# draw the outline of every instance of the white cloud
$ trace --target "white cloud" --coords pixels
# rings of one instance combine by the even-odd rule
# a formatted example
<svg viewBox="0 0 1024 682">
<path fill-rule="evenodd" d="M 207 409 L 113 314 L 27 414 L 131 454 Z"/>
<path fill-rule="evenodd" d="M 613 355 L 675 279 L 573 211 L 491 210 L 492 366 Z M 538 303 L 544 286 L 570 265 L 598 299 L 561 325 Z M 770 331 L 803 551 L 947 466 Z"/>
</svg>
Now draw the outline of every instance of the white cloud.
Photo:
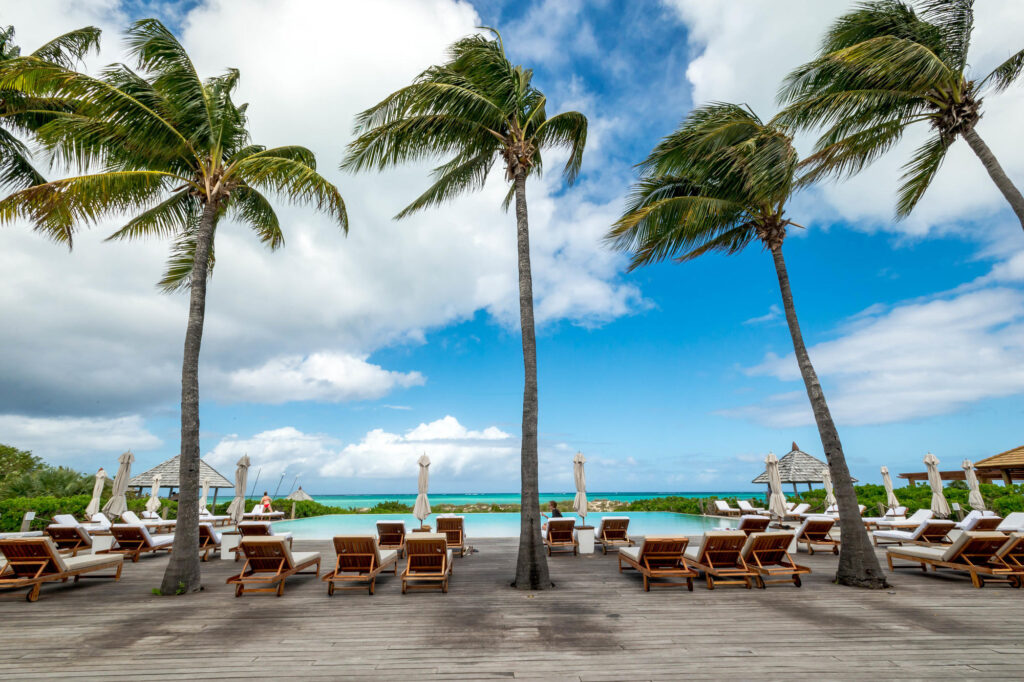
<svg viewBox="0 0 1024 682">
<path fill-rule="evenodd" d="M 1024 393 L 1024 292 L 1008 289 L 988 289 L 917 303 L 910 303 L 862 314 L 845 327 L 840 338 L 815 345 L 808 350 L 819 376 L 823 378 L 828 402 L 837 422 L 850 425 L 887 423 L 952 412 L 978 400 Z M 773 396 L 761 404 L 724 412 L 729 415 L 747 417 L 769 426 L 786 427 L 813 423 L 805 392 L 798 390 Z M 747 371 L 752 375 L 765 375 L 790 383 L 801 379 L 794 357 L 768 355 L 761 364 Z"/>
<path fill-rule="evenodd" d="M 742 323 L 745 325 L 754 325 L 772 322 L 780 318 L 782 314 L 781 308 L 777 304 L 772 304 L 769 309 L 769 312 L 761 316 L 754 317 L 746 320 Z"/>
<path fill-rule="evenodd" d="M 376 399 L 388 394 L 394 388 L 424 385 L 426 379 L 418 372 L 403 373 L 385 370 L 379 366 L 367 362 L 365 357 L 326 352 L 312 354 L 305 357 L 296 355 L 272 358 L 259 367 L 233 371 L 227 378 L 225 392 L 221 399 L 225 401 L 245 401 L 272 404 L 278 404 L 291 401 L 314 400 L 330 402 Z"/>
<path fill-rule="evenodd" d="M 416 479 L 418 458 L 426 451 L 431 460 L 431 474 L 434 480 L 447 481 L 472 474 L 482 478 L 503 480 L 519 470 L 519 439 L 492 425 L 480 431 L 468 429 L 450 415 L 428 423 L 422 423 L 402 434 L 392 433 L 379 428 L 369 431 L 357 442 L 344 445 L 337 439 L 323 434 L 306 434 L 290 426 L 263 432 L 248 438 L 230 436 L 221 440 L 205 457 L 216 468 L 228 469 L 244 454 L 248 454 L 254 467 L 260 467 L 268 480 L 276 480 L 282 473 L 299 474 L 310 488 L 313 480 L 327 478 Z"/>
<path fill-rule="evenodd" d="M 99 454 L 115 456 L 126 450 L 141 451 L 151 450 L 162 445 L 161 440 L 145 428 L 142 418 L 136 415 L 114 418 L 76 418 L 70 417 L 42 418 L 8 414 L 0 416 L 0 430 L 4 442 L 16 444 L 18 448 L 28 450 L 52 463 L 76 467 L 76 456 Z"/>
<path fill-rule="evenodd" d="M 219 73 L 229 66 L 242 70 L 238 101 L 248 102 L 254 141 L 264 144 L 305 144 L 316 152 L 320 170 L 337 183 L 348 204 L 352 231 L 346 239 L 322 215 L 277 203 L 288 246 L 271 255 L 246 231 L 225 222 L 217 232 L 218 265 L 209 289 L 201 375 L 204 396 L 228 396 L 245 379 L 251 400 L 283 395 L 337 400 L 383 395 L 381 387 L 415 385 L 417 375 L 393 373 L 366 361 L 374 351 L 394 343 L 421 343 L 428 331 L 471 318 L 481 309 L 512 329 L 519 324 L 514 217 L 499 208 L 505 193 L 500 171 L 484 191 L 396 224 L 391 217 L 428 186 L 427 167 L 406 167 L 381 175 L 346 176 L 337 171 L 355 114 L 408 82 L 424 68 L 443 59 L 446 47 L 481 23 L 471 4 L 451 0 L 385 0 L 369 3 L 263 1 L 246 5 L 245 22 L 238 22 L 235 4 L 210 0 L 187 13 L 181 38 L 204 76 Z M 70 256 L 18 225 L 0 233 L 0 264 L 6 279 L 0 298 L 0 317 L 20 322 L 0 329 L 0 373 L 8 389 L 0 393 L 0 410 L 51 414 L 114 414 L 128 410 L 150 410 L 177 402 L 187 298 L 161 295 L 154 288 L 170 245 L 165 243 L 109 244 L 100 240 L 119 225 L 112 221 L 82 234 Z M 619 210 L 619 200 L 602 191 L 596 203 L 578 188 L 564 192 L 557 172 L 530 182 L 529 193 L 537 323 L 565 320 L 590 326 L 624 315 L 643 304 L 638 288 L 620 281 L 624 260 L 603 248 L 600 238 Z M 25 42 L 90 22 L 105 22 L 104 52 L 91 66 L 123 59 L 118 31 L 127 21 L 107 4 L 41 2 L 8 19 L 33 27 Z M 362 359 L 370 388 L 337 377 L 313 383 L 309 355 Z M 274 49 L 251 37 L 274 35 Z"/>
<path fill-rule="evenodd" d="M 696 53 L 686 72 L 696 104 L 716 100 L 748 103 L 765 119 L 777 112 L 776 91 L 787 73 L 814 56 L 826 26 L 856 3 L 812 0 L 755 0 L 711 3 L 698 0 L 665 0 L 685 22 Z M 934 232 L 970 232 L 982 239 L 991 239 L 993 216 L 1003 223 L 999 230 L 1013 230 L 1015 223 L 1004 200 L 964 141 L 955 143 L 932 186 L 911 217 L 897 224 L 893 219 L 900 167 L 912 157 L 913 149 L 926 139 L 927 127 L 918 127 L 896 148 L 856 177 L 809 192 L 791 207 L 793 214 L 827 224 L 838 217 L 865 231 L 881 229 L 918 237 Z M 1024 19 L 1024 4 L 1005 2 L 989 2 L 976 4 L 976 29 L 972 37 L 971 65 L 982 75 L 1020 48 L 1019 27 Z M 1024 107 L 1024 87 L 1017 86 L 1002 94 L 987 96 L 978 132 L 985 139 L 1012 178 L 1024 177 L 1024 139 L 1018 133 L 1019 113 Z M 814 138 L 808 134 L 797 141 L 807 151 Z"/>
</svg>

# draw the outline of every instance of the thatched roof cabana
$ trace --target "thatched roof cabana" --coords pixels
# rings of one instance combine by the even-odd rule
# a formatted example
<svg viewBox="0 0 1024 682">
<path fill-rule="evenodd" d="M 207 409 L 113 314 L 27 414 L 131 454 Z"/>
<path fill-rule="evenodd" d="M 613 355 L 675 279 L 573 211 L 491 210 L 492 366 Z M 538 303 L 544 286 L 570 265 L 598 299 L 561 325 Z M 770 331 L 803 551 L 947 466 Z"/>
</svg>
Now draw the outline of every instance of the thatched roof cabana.
<svg viewBox="0 0 1024 682">
<path fill-rule="evenodd" d="M 151 487 L 155 475 L 160 474 L 160 488 L 169 488 L 169 495 L 173 495 L 174 490 L 180 487 L 179 477 L 180 463 L 180 454 L 130 479 L 127 487 L 134 488 L 138 494 L 142 489 Z M 233 488 L 234 484 L 200 458 L 200 470 L 199 479 L 201 487 L 203 479 L 210 479 L 210 488 L 214 490 L 214 503 L 215 505 L 218 490 L 222 488 Z"/>
<path fill-rule="evenodd" d="M 778 465 L 782 484 L 791 483 L 793 487 L 794 493 L 798 493 L 797 488 L 797 483 L 805 483 L 811 490 L 814 483 L 822 483 L 823 477 L 822 472 L 829 468 L 826 463 L 800 450 L 795 442 L 793 442 L 791 451 L 779 459 Z M 766 471 L 755 478 L 752 483 L 768 485 L 768 476 Z M 852 479 L 855 483 L 858 479 Z"/>
</svg>

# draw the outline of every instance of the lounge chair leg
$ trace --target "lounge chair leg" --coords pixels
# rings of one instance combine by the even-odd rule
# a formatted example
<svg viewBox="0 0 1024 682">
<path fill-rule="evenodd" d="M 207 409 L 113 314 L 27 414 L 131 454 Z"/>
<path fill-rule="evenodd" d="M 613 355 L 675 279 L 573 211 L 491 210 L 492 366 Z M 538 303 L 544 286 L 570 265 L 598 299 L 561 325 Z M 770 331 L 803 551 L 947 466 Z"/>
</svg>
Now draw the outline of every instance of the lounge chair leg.
<svg viewBox="0 0 1024 682">
<path fill-rule="evenodd" d="M 39 595 L 41 587 L 41 583 L 36 583 L 28 592 L 26 595 L 26 600 L 30 602 L 34 602 L 38 600 Z"/>
<path fill-rule="evenodd" d="M 693 581 L 691 577 L 687 577 L 686 581 L 688 590 L 689 592 L 693 592 Z"/>
<path fill-rule="evenodd" d="M 117 569 L 114 578 L 115 581 L 119 581 L 121 576 L 121 572 L 123 567 L 123 562 L 119 563 L 118 564 Z"/>
<path fill-rule="evenodd" d="M 242 596 L 244 590 L 243 585 L 240 583 L 236 585 L 235 594 L 235 598 Z"/>
<path fill-rule="evenodd" d="M 648 578 L 647 576 L 643 576 L 643 582 L 644 590 L 646 591 L 650 591 L 650 587 Z"/>
<path fill-rule="evenodd" d="M 333 596 L 335 589 L 334 583 L 330 581 L 328 581 L 328 591 L 327 589 L 328 596 Z"/>
<path fill-rule="evenodd" d="M 276 596 L 279 597 L 283 595 L 284 585 L 284 580 L 280 580 L 282 581 L 279 581 L 277 589 Z"/>
<path fill-rule="evenodd" d="M 375 579 L 371 579 L 371 580 L 369 584 L 369 595 L 373 595 L 374 594 L 375 584 Z"/>
</svg>

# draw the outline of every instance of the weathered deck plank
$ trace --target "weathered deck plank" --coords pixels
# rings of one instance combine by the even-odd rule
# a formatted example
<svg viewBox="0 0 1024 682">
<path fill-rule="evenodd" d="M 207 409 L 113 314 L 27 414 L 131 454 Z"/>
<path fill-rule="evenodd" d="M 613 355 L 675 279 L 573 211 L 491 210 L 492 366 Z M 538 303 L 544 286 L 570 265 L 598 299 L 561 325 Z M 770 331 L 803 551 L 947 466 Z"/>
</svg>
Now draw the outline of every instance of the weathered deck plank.
<svg viewBox="0 0 1024 682">
<path fill-rule="evenodd" d="M 36 679 L 179 679 L 186 677 L 341 679 L 566 679 L 579 680 L 711 678 L 1016 678 L 1024 661 L 1024 592 L 996 584 L 976 591 L 964 577 L 903 570 L 892 576 L 893 591 L 867 592 L 832 585 L 833 555 L 799 556 L 814 572 L 800 589 L 780 584 L 761 591 L 726 586 L 709 592 L 699 580 L 693 593 L 669 588 L 644 593 L 635 573 L 618 574 L 614 556 L 553 556 L 549 561 L 557 589 L 527 595 L 508 588 L 517 544 L 510 540 L 477 540 L 479 552 L 457 560 L 449 594 L 426 592 L 401 595 L 399 579 L 385 576 L 378 581 L 377 594 L 343 593 L 327 598 L 325 584 L 309 575 L 290 579 L 282 598 L 251 594 L 237 600 L 225 581 L 241 564 L 216 560 L 204 565 L 205 593 L 175 598 L 155 597 L 149 590 L 158 584 L 167 559 L 154 557 L 126 565 L 121 582 L 92 581 L 80 586 L 46 585 L 39 602 L 30 605 L 19 593 L 0 593 L 0 669 L 5 680 Z M 296 541 L 296 550 L 330 551 L 327 542 Z"/>
</svg>

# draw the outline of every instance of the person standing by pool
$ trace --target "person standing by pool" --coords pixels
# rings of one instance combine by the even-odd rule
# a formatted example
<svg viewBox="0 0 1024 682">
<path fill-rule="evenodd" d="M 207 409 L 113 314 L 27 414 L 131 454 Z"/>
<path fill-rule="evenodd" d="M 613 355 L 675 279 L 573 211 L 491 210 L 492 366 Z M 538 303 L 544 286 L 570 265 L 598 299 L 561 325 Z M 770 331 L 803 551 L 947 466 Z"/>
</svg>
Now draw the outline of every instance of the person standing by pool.
<svg viewBox="0 0 1024 682">
<path fill-rule="evenodd" d="M 542 517 L 546 519 L 555 518 L 561 518 L 562 514 L 558 507 L 557 502 L 552 499 L 549 503 L 549 507 L 550 515 L 542 513 Z M 546 531 L 547 523 L 545 522 L 542 526 L 542 531 Z"/>
<path fill-rule="evenodd" d="M 265 491 L 260 503 L 263 509 L 263 513 L 268 513 L 272 512 L 271 503 L 272 501 L 267 491 Z"/>
</svg>

